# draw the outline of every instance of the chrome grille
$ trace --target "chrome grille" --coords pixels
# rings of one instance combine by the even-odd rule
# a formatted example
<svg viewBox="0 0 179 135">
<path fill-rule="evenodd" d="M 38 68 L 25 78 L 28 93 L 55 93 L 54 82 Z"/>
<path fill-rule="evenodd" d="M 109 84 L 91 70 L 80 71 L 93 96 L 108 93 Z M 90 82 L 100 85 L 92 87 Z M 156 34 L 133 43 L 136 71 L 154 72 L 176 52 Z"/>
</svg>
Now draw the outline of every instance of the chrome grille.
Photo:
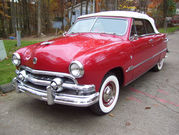
<svg viewBox="0 0 179 135">
<path fill-rule="evenodd" d="M 38 70 L 34 70 L 28 67 L 23 67 L 25 66 L 19 68 L 21 69 L 17 72 L 22 72 L 20 71 L 25 70 L 27 75 L 27 77 L 25 81 L 21 82 L 22 83 L 27 86 L 38 89 L 43 91 L 45 90 L 46 92 L 46 87 L 50 84 L 52 80 L 58 77 L 60 77 L 63 81 L 64 83 L 73 84 L 77 84 L 76 80 L 71 76 L 65 73 L 58 73 L 46 71 Z M 64 91 L 65 93 L 65 88 Z"/>
</svg>

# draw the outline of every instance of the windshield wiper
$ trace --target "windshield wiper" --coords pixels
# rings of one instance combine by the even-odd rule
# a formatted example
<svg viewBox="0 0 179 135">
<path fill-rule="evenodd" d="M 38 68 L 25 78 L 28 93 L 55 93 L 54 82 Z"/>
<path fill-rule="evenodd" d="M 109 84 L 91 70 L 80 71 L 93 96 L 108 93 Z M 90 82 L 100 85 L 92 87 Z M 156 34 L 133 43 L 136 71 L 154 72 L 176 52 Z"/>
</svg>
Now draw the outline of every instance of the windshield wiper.
<svg viewBox="0 0 179 135">
<path fill-rule="evenodd" d="M 79 34 L 81 32 L 70 32 L 72 33 L 68 33 L 71 34 Z"/>
<path fill-rule="evenodd" d="M 94 33 L 107 34 L 118 35 L 116 33 L 108 32 L 94 32 Z"/>
</svg>

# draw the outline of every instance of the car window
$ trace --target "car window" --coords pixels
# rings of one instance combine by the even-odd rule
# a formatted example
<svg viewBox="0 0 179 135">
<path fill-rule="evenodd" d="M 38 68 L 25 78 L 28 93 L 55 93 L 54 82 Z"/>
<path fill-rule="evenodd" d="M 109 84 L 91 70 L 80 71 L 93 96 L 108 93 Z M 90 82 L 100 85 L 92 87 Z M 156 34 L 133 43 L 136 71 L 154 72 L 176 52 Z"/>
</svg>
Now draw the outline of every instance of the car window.
<svg viewBox="0 0 179 135">
<path fill-rule="evenodd" d="M 95 20 L 95 18 L 90 18 L 86 19 L 78 20 L 74 25 L 69 31 L 68 33 L 70 34 L 71 33 L 77 33 L 86 32 L 90 32 L 90 30 Z"/>
<path fill-rule="evenodd" d="M 145 21 L 145 25 L 147 32 L 147 34 L 150 34 L 155 33 L 153 28 L 150 22 L 146 20 Z"/>
<path fill-rule="evenodd" d="M 111 34 L 124 35 L 126 33 L 128 21 L 126 19 L 122 19 L 106 18 L 98 18 L 95 23 L 91 31 L 92 32 L 107 33 Z"/>
<path fill-rule="evenodd" d="M 136 28 L 137 34 L 138 35 L 140 36 L 146 34 L 146 29 L 145 28 L 144 21 L 140 19 L 134 19 L 134 24 Z"/>
</svg>

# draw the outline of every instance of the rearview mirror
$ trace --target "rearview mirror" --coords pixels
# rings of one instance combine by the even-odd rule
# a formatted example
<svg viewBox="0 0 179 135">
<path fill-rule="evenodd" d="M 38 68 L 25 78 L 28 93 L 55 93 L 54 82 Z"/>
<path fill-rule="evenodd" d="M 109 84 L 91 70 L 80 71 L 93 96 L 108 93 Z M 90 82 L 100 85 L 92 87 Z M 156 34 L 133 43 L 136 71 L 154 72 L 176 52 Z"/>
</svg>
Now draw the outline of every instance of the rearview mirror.
<svg viewBox="0 0 179 135">
<path fill-rule="evenodd" d="M 66 36 L 67 34 L 66 30 L 63 34 L 63 36 Z"/>
<path fill-rule="evenodd" d="M 134 35 L 130 37 L 130 39 L 131 41 L 138 40 L 138 36 L 139 35 L 135 34 Z"/>
</svg>

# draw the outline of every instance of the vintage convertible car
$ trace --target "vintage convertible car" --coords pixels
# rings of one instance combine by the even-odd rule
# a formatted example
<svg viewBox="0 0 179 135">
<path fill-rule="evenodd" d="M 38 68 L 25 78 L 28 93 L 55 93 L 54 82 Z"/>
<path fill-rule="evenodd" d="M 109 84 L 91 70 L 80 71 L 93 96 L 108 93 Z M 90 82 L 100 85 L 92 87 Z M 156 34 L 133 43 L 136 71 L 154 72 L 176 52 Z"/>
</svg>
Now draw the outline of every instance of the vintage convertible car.
<svg viewBox="0 0 179 135">
<path fill-rule="evenodd" d="M 39 43 L 22 48 L 15 52 L 12 57 L 12 62 L 17 68 L 16 72 L 17 76 L 14 80 L 18 92 L 23 92 L 45 101 L 50 105 L 55 103 L 60 104 L 81 107 L 89 107 L 98 114 L 106 114 L 113 110 L 118 100 L 120 88 L 128 84 L 152 68 L 156 71 L 160 71 L 162 69 L 167 50 L 167 42 L 168 40 L 165 34 L 159 33 L 156 28 L 153 19 L 147 15 L 139 13 L 126 11 L 110 11 L 106 12 L 102 12 L 81 16 L 77 20 L 68 32 L 64 36 L 48 41 Z"/>
</svg>

